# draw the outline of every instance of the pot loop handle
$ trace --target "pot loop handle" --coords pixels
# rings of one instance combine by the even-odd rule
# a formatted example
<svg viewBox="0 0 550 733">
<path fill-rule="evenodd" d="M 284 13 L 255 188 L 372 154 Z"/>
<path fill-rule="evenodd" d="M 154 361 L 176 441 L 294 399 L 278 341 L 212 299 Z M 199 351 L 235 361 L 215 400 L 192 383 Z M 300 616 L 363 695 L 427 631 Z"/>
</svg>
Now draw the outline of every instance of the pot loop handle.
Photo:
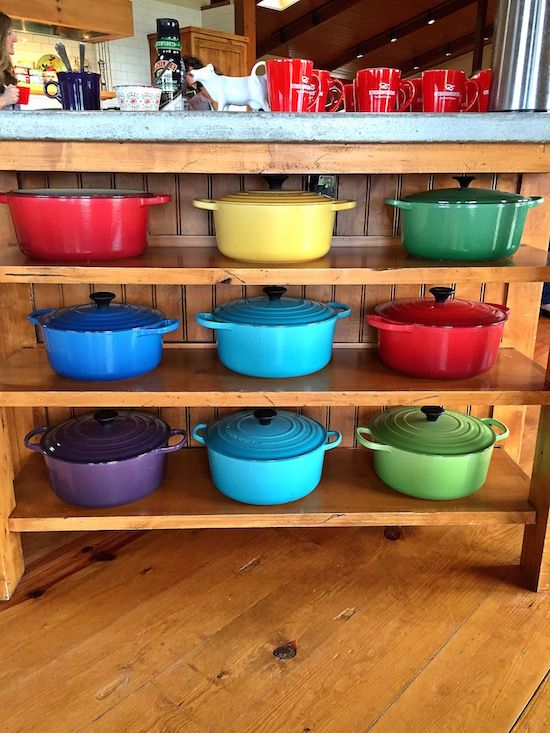
<svg viewBox="0 0 550 733">
<path fill-rule="evenodd" d="M 164 454 L 178 451 L 186 445 L 187 441 L 187 435 L 185 429 L 171 429 L 169 437 L 172 437 L 178 435 L 182 436 L 180 440 L 173 445 L 165 446 L 158 448 L 155 452 Z"/>
<path fill-rule="evenodd" d="M 207 328 L 210 328 L 214 330 L 232 330 L 236 324 L 229 322 L 217 321 L 211 312 L 202 312 L 195 314 L 195 319 L 197 323 Z"/>
<path fill-rule="evenodd" d="M 368 325 L 381 330 L 400 332 L 412 332 L 415 328 L 414 324 L 406 324 L 390 320 L 383 316 L 370 314 L 366 318 Z"/>
<path fill-rule="evenodd" d="M 409 201 L 405 201 L 397 199 L 391 198 L 384 198 L 385 203 L 405 210 L 413 209 L 413 202 Z"/>
<path fill-rule="evenodd" d="M 529 208 L 535 207 L 540 205 L 544 202 L 544 198 L 541 196 L 532 196 L 527 204 Z M 0 202 L 2 202 L 2 198 L 0 194 Z"/>
<path fill-rule="evenodd" d="M 392 452 L 392 447 L 388 445 L 380 443 L 374 443 L 363 436 L 367 435 L 373 437 L 372 431 L 368 428 L 362 427 L 357 427 L 355 432 L 358 440 L 362 445 L 370 449 L 379 451 Z"/>
<path fill-rule="evenodd" d="M 172 196 L 168 194 L 153 194 L 155 195 L 140 199 L 140 206 L 148 206 L 157 205 L 161 204 L 168 203 L 172 200 Z"/>
<path fill-rule="evenodd" d="M 165 319 L 159 323 L 141 327 L 138 335 L 140 336 L 160 335 L 174 331 L 180 326 L 179 320 L 173 319 Z"/>
<path fill-rule="evenodd" d="M 505 439 L 509 436 L 509 430 L 507 426 L 503 423 L 495 419 L 486 417 L 488 418 L 480 418 L 480 421 L 490 426 L 495 426 L 502 430 L 503 432 L 499 434 L 496 434 L 496 443 Z"/>
<path fill-rule="evenodd" d="M 24 438 L 24 444 L 26 448 L 33 451 L 42 452 L 40 444 L 34 443 L 29 442 L 35 435 L 42 434 L 48 431 L 48 427 L 44 426 L 42 427 L 35 428 L 26 434 Z"/>
<path fill-rule="evenodd" d="M 198 423 L 192 430 L 192 437 L 198 442 L 203 445 L 205 445 L 205 441 L 204 437 L 201 433 L 205 432 L 209 426 L 204 423 Z"/>
<path fill-rule="evenodd" d="M 29 314 L 27 318 L 28 318 L 29 322 L 35 325 L 42 325 L 41 317 L 45 316 L 50 315 L 56 312 L 57 308 L 46 308 L 44 309 L 37 310 Z"/>
<path fill-rule="evenodd" d="M 342 439 L 342 435 L 339 431 L 335 430 L 328 430 L 326 436 L 326 441 L 323 446 L 324 451 L 331 450 L 335 448 L 341 443 Z M 329 442 L 332 438 L 336 438 L 333 442 Z"/>
<path fill-rule="evenodd" d="M 351 312 L 351 308 L 345 304 L 336 301 L 332 301 L 326 304 L 331 307 L 337 311 L 336 318 L 337 319 L 345 318 L 350 316 Z"/>
</svg>

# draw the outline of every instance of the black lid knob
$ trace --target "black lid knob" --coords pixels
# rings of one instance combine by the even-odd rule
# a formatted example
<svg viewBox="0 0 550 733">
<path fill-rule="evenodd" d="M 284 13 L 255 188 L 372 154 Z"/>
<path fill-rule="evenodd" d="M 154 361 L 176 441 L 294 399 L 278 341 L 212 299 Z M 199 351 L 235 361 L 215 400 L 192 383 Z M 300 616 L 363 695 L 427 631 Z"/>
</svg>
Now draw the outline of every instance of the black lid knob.
<svg viewBox="0 0 550 733">
<path fill-rule="evenodd" d="M 267 295 L 270 301 L 279 301 L 284 294 L 287 290 L 287 288 L 280 286 L 267 286 L 263 288 L 263 292 Z"/>
<path fill-rule="evenodd" d="M 440 406 L 421 406 L 421 411 L 426 417 L 428 421 L 433 422 L 437 420 L 444 412 L 444 408 Z"/>
<path fill-rule="evenodd" d="M 289 175 L 273 174 L 265 174 L 262 176 L 268 184 L 270 190 L 281 190 L 283 184 L 287 179 Z"/>
<path fill-rule="evenodd" d="M 95 412 L 93 416 L 102 426 L 102 427 L 110 425 L 118 416 L 118 411 L 111 409 L 102 409 Z"/>
<path fill-rule="evenodd" d="M 460 175 L 458 176 L 453 176 L 453 179 L 458 181 L 460 188 L 468 188 L 471 182 L 477 178 L 474 176 Z"/>
<path fill-rule="evenodd" d="M 90 295 L 91 300 L 95 303 L 98 308 L 108 308 L 110 303 L 116 297 L 115 293 L 99 291 L 101 292 L 95 292 Z"/>
<path fill-rule="evenodd" d="M 429 289 L 429 292 L 435 297 L 435 301 L 438 303 L 446 302 L 455 292 L 455 288 L 441 286 L 443 287 L 434 287 Z"/>
<path fill-rule="evenodd" d="M 276 410 L 269 408 L 259 408 L 253 412 L 253 416 L 259 421 L 260 425 L 269 425 L 274 418 L 277 414 Z"/>
</svg>

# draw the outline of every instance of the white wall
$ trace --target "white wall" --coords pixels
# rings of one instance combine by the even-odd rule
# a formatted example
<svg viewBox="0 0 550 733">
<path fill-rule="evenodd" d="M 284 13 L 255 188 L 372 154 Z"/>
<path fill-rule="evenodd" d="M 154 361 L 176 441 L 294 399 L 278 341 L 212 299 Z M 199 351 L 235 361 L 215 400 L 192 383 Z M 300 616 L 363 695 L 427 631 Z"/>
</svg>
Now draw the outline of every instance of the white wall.
<svg viewBox="0 0 550 733">
<path fill-rule="evenodd" d="M 78 42 L 60 38 L 55 36 L 40 35 L 17 31 L 17 42 L 15 45 L 15 51 L 13 59 L 15 66 L 24 66 L 36 69 L 39 58 L 46 54 L 58 55 L 55 49 L 55 43 L 61 42 L 65 45 L 69 58 L 75 70 L 78 69 L 79 61 L 79 46 Z M 88 63 L 90 71 L 97 71 L 97 60 L 96 45 L 91 43 L 87 43 L 85 57 Z"/>
<path fill-rule="evenodd" d="M 207 8 L 202 11 L 202 26 L 211 29 L 231 34 L 235 34 L 235 11 L 233 2 L 230 4 L 218 7 Z"/>
</svg>

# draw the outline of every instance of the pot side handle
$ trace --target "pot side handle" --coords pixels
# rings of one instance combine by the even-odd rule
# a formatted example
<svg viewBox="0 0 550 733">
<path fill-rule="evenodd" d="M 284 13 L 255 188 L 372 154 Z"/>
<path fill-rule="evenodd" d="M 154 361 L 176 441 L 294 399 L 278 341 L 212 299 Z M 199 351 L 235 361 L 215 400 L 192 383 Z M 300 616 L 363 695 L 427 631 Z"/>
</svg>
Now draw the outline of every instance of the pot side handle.
<svg viewBox="0 0 550 733">
<path fill-rule="evenodd" d="M 384 200 L 387 204 L 403 209 L 407 209 L 407 210 L 412 208 L 412 202 L 404 201 L 396 199 L 390 198 L 385 198 Z"/>
<path fill-rule="evenodd" d="M 336 318 L 339 319 L 349 317 L 351 313 L 351 308 L 345 304 L 336 301 L 328 302 L 328 305 L 337 311 Z"/>
<path fill-rule="evenodd" d="M 210 210 L 214 211 L 218 209 L 218 205 L 217 201 L 210 199 L 193 199 L 193 205 L 198 208 Z"/>
<path fill-rule="evenodd" d="M 371 326 L 378 329 L 383 330 L 399 332 L 412 332 L 414 329 L 414 325 L 395 322 L 378 315 L 368 315 L 366 318 L 367 323 Z"/>
<path fill-rule="evenodd" d="M 49 429 L 45 426 L 36 428 L 27 433 L 24 438 L 24 444 L 27 449 L 34 451 L 41 452 L 42 450 L 39 444 L 30 442 L 31 438 L 39 434 L 43 434 Z"/>
<path fill-rule="evenodd" d="M 373 450 L 391 452 L 392 450 L 391 446 L 385 444 L 372 442 L 363 436 L 368 435 L 372 437 L 372 433 L 370 429 L 362 427 L 357 427 L 355 432 L 358 440 L 362 445 Z"/>
<path fill-rule="evenodd" d="M 509 436 L 509 430 L 507 426 L 503 423 L 499 421 L 492 418 L 480 418 L 481 422 L 482 422 L 490 426 L 495 426 L 501 429 L 503 432 L 499 434 L 496 434 L 496 442 L 502 441 Z"/>
<path fill-rule="evenodd" d="M 331 207 L 333 211 L 340 211 L 352 209 L 356 207 L 357 205 L 356 201 L 352 200 L 348 200 L 342 199 L 344 200 L 337 200 L 333 203 Z"/>
<path fill-rule="evenodd" d="M 207 424 L 201 423 L 195 426 L 192 430 L 192 437 L 198 442 L 203 445 L 205 445 L 205 440 L 201 432 L 205 432 L 207 428 Z"/>
<path fill-rule="evenodd" d="M 328 430 L 326 436 L 326 441 L 323 447 L 324 451 L 332 450 L 332 449 L 337 447 L 341 443 L 342 435 L 339 431 L 335 430 Z M 336 438 L 333 442 L 329 442 L 332 438 Z"/>
<path fill-rule="evenodd" d="M 158 448 L 156 452 L 165 454 L 168 453 L 175 452 L 183 448 L 187 441 L 186 431 L 182 429 L 170 429 L 170 437 L 177 435 L 182 435 L 181 439 L 176 443 L 172 445 Z"/>
<path fill-rule="evenodd" d="M 214 330 L 230 330 L 233 328 L 234 324 L 227 322 L 220 322 L 215 320 L 211 312 L 207 312 L 196 313 L 195 318 L 196 322 L 205 327 L 210 328 Z"/>
<path fill-rule="evenodd" d="M 46 309 L 37 310 L 28 315 L 29 322 L 35 325 L 42 325 L 40 318 L 43 316 L 49 315 L 55 313 L 57 309 L 55 308 L 44 308 Z"/>
<path fill-rule="evenodd" d="M 156 335 L 168 333 L 176 330 L 180 324 L 178 320 L 170 319 L 166 319 L 157 324 L 140 328 L 138 335 L 139 337 L 144 336 Z"/>
<path fill-rule="evenodd" d="M 160 194 L 145 198 L 142 198 L 140 201 L 141 206 L 148 206 L 157 205 L 161 204 L 168 203 L 172 200 L 172 196 L 168 194 Z"/>
<path fill-rule="evenodd" d="M 501 304 L 491 303 L 486 302 L 483 304 L 490 306 L 499 310 L 504 313 L 509 313 L 510 309 L 510 308 L 506 306 Z"/>
<path fill-rule="evenodd" d="M 540 196 L 532 196 L 527 204 L 529 208 L 535 207 L 540 205 L 544 202 L 544 198 Z M 0 203 L 2 200 L 0 195 L 0 197 Z"/>
</svg>

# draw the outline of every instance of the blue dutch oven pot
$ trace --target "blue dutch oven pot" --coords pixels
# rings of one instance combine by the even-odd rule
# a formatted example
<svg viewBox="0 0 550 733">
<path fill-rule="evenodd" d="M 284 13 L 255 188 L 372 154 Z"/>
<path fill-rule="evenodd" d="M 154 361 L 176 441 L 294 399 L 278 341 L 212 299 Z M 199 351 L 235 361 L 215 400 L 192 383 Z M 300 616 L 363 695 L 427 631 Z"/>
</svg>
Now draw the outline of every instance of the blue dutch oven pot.
<svg viewBox="0 0 550 733">
<path fill-rule="evenodd" d="M 315 489 L 321 478 L 325 452 L 337 447 L 343 436 L 336 430 L 327 430 L 318 422 L 308 417 L 287 411 L 262 408 L 252 411 L 244 411 L 227 415 L 209 426 L 203 423 L 198 424 L 193 428 L 192 435 L 199 443 L 206 445 L 212 480 L 219 491 L 231 499 L 248 504 L 261 505 L 281 504 L 301 499 Z"/>
<path fill-rule="evenodd" d="M 275 378 L 300 376 L 313 373 L 325 367 L 331 359 L 336 320 L 350 316 L 351 308 L 341 303 L 335 302 L 323 303 L 302 298 L 283 297 L 287 288 L 272 286 L 263 288 L 266 295 L 232 301 L 217 307 L 211 312 L 198 313 L 195 317 L 198 323 L 217 332 L 218 357 L 225 366 L 236 372 L 250 376 Z"/>
<path fill-rule="evenodd" d="M 97 292 L 90 295 L 92 303 L 61 309 L 49 308 L 35 311 L 28 316 L 29 322 L 42 328 L 49 363 L 53 370 L 61 376 L 82 380 L 108 380 L 123 379 L 143 374 L 157 367 L 162 357 L 162 335 L 178 328 L 178 320 L 167 319 L 161 311 L 149 307 L 112 302 L 116 295 L 108 292 Z"/>
</svg>

